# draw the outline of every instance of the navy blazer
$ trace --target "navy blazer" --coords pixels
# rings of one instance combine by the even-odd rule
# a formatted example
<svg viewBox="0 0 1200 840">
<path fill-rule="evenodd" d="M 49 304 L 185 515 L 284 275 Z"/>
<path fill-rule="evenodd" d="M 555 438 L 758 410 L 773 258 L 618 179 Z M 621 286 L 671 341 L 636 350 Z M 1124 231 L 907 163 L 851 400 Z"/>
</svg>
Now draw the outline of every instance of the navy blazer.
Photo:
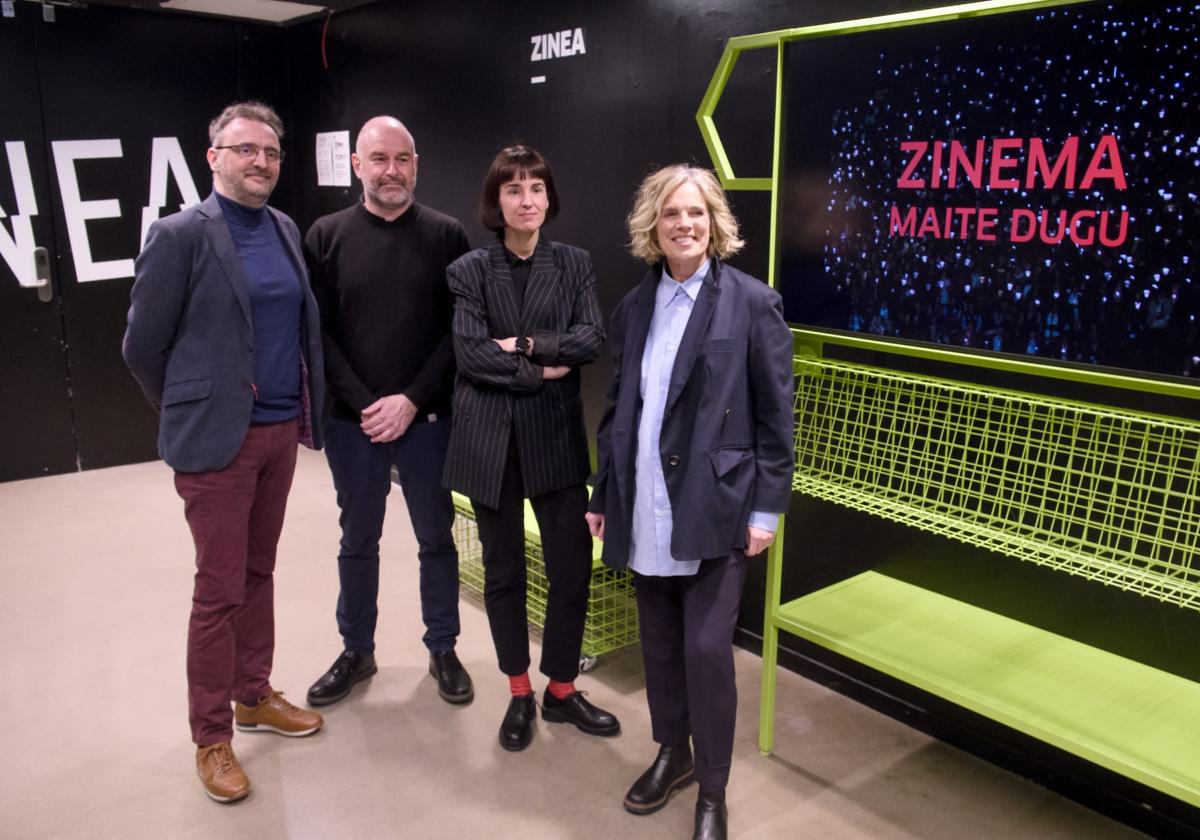
<svg viewBox="0 0 1200 840">
<path fill-rule="evenodd" d="M 150 403 L 160 410 L 158 453 L 175 470 L 187 473 L 224 469 L 235 459 L 249 428 L 254 401 L 255 345 L 248 288 L 242 263 L 214 193 L 200 204 L 154 222 L 135 264 L 135 278 L 122 350 L 126 362 Z M 301 253 L 299 231 L 289 216 L 267 207 L 304 287 L 301 327 L 301 441 L 314 448 L 321 448 L 320 420 L 325 389 L 318 311 Z"/>
<path fill-rule="evenodd" d="M 751 511 L 787 512 L 794 470 L 792 336 L 783 318 L 781 296 L 766 284 L 714 259 L 700 290 L 677 353 L 671 377 L 660 440 L 662 467 L 673 516 L 671 556 L 684 560 L 719 558 L 746 547 L 746 531 Z M 613 376 L 597 437 L 598 473 L 589 509 L 605 515 L 604 563 L 617 570 L 627 567 L 634 505 L 636 451 L 642 402 L 640 394 L 641 367 L 662 266 L 652 268 L 639 285 L 619 302 L 611 321 Z"/>
<path fill-rule="evenodd" d="M 498 241 L 460 257 L 447 269 L 448 283 L 455 296 L 453 339 L 457 366 L 451 434 L 443 484 L 491 507 L 498 506 L 510 433 L 515 433 L 525 492 L 529 497 L 585 482 L 591 471 L 580 391 L 580 367 L 594 360 L 605 337 L 590 255 L 582 249 L 548 240 L 542 235 L 535 250 L 522 302 L 518 307 L 503 243 Z M 533 357 L 502 351 L 494 340 L 525 335 L 534 339 Z M 571 372 L 561 379 L 542 381 L 543 366 L 570 366 Z"/>
</svg>

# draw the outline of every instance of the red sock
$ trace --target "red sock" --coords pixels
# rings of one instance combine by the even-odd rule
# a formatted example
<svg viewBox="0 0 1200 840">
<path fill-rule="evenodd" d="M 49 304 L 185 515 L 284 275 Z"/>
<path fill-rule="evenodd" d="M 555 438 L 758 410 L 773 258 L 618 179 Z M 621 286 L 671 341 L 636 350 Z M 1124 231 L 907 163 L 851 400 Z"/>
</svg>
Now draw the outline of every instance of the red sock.
<svg viewBox="0 0 1200 840">
<path fill-rule="evenodd" d="M 517 676 L 509 676 L 510 690 L 513 696 L 524 696 L 532 693 L 532 688 L 528 672 L 525 672 Z"/>
<path fill-rule="evenodd" d="M 566 682 L 562 682 L 551 679 L 548 684 L 548 691 L 557 699 L 564 699 L 576 691 L 573 681 Z"/>
</svg>

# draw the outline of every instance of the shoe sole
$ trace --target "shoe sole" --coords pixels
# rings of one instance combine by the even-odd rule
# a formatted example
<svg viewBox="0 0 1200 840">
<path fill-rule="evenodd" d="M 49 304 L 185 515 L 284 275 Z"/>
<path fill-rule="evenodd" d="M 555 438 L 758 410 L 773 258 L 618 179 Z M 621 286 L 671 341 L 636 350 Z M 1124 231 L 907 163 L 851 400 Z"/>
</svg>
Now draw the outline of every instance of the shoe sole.
<svg viewBox="0 0 1200 840">
<path fill-rule="evenodd" d="M 465 694 L 461 695 L 454 695 L 443 692 L 439 687 L 438 694 L 445 702 L 455 705 L 460 705 L 468 703 L 472 701 L 474 697 L 473 689 Z"/>
<path fill-rule="evenodd" d="M 685 774 L 679 777 L 669 785 L 663 797 L 655 802 L 646 804 L 631 803 L 628 799 L 623 800 L 623 806 L 630 813 L 641 816 L 653 814 L 665 807 L 674 793 L 691 784 L 694 780 L 693 769 L 689 769 Z"/>
<path fill-rule="evenodd" d="M 563 714 L 543 707 L 541 714 L 543 720 L 553 723 L 570 723 L 584 733 L 600 737 L 615 737 L 621 733 L 619 722 L 614 728 L 606 729 L 590 727 Z"/>
<path fill-rule="evenodd" d="M 232 804 L 243 800 L 249 796 L 252 788 L 248 788 L 243 794 L 227 797 L 220 796 L 214 793 L 203 783 L 203 779 L 201 778 L 202 785 L 205 795 L 211 800 L 220 804 Z M 199 773 L 197 775 L 199 779 Z"/>
<path fill-rule="evenodd" d="M 253 733 L 271 732 L 288 737 L 305 737 L 316 733 L 322 728 L 323 723 L 315 727 L 306 730 L 290 731 L 264 724 L 251 724 L 238 722 L 235 726 L 239 731 Z"/>
<path fill-rule="evenodd" d="M 309 706 L 327 706 L 342 700 L 350 694 L 354 686 L 360 682 L 364 681 L 375 675 L 378 670 L 377 666 L 370 670 L 357 675 L 352 679 L 349 686 L 342 692 L 333 696 L 320 698 L 312 696 L 311 694 L 307 695 L 306 700 Z"/>
<path fill-rule="evenodd" d="M 473 687 L 463 694 L 457 695 L 451 694 L 443 691 L 439 683 L 438 691 L 439 697 L 448 703 L 456 705 L 466 704 L 472 701 L 474 697 Z M 435 671 L 431 669 L 427 673 L 437 682 L 437 676 Z"/>
<path fill-rule="evenodd" d="M 498 739 L 500 746 L 508 752 L 519 752 L 525 750 L 533 740 L 532 728 L 529 737 L 529 738 L 519 745 L 514 745 L 509 742 L 505 741 L 503 737 L 499 735 Z"/>
</svg>

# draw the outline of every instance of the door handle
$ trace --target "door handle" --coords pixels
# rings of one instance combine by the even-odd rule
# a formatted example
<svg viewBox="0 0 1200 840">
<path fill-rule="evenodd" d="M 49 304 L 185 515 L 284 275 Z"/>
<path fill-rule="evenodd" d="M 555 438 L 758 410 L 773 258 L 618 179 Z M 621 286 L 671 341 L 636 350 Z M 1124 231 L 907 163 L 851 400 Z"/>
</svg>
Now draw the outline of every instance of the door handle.
<svg viewBox="0 0 1200 840">
<path fill-rule="evenodd" d="M 21 283 L 22 286 L 38 289 L 38 299 L 44 303 L 53 301 L 53 290 L 50 272 L 50 262 L 47 248 L 39 246 L 33 249 L 34 279 L 33 283 Z"/>
</svg>

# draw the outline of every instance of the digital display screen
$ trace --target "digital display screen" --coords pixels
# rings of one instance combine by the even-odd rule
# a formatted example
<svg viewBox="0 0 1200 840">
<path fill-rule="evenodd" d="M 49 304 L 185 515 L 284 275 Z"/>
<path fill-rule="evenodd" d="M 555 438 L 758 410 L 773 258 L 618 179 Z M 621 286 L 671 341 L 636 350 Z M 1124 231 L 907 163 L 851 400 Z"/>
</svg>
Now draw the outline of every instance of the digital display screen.
<svg viewBox="0 0 1200 840">
<path fill-rule="evenodd" d="M 1200 4 L 1130 1 L 1047 8 L 789 42 L 785 49 L 777 282 L 790 323 L 1200 379 L 1200 277 L 1197 272 L 1200 213 Z"/>
</svg>

